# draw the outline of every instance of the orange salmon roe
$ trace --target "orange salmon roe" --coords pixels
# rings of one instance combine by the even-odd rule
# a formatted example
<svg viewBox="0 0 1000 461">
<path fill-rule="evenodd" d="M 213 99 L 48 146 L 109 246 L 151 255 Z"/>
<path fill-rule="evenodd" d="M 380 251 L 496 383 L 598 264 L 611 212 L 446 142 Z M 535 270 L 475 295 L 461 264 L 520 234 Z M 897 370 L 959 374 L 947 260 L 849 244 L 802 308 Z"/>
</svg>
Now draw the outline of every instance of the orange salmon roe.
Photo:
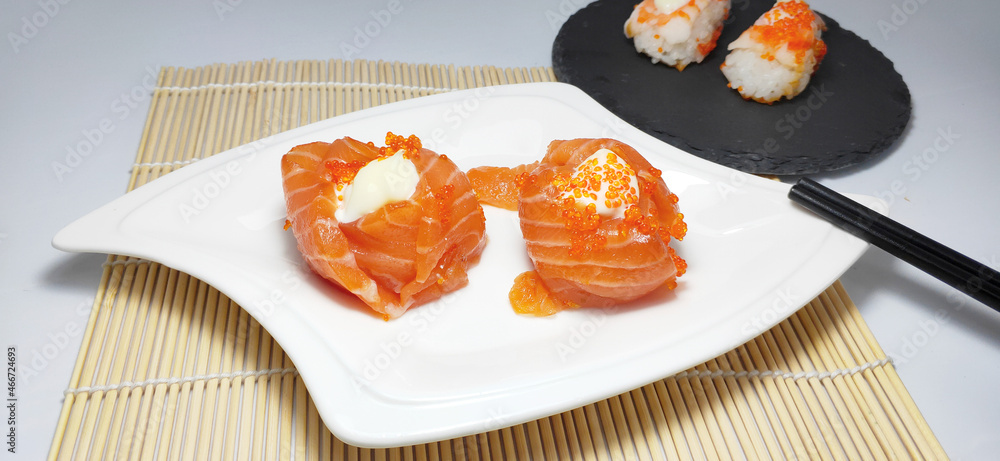
<svg viewBox="0 0 1000 461">
<path fill-rule="evenodd" d="M 387 157 L 393 155 L 398 151 L 403 150 L 403 156 L 407 159 L 412 159 L 417 157 L 422 147 L 422 142 L 417 136 L 413 135 L 406 137 L 388 132 L 385 139 L 386 146 L 379 148 L 378 158 Z"/>
<path fill-rule="evenodd" d="M 645 235 L 652 235 L 657 232 L 659 225 L 656 216 L 655 210 L 650 210 L 650 216 L 644 216 L 638 206 L 633 205 L 626 209 L 624 218 L 618 227 L 619 234 L 624 235 L 630 229 L 635 229 Z"/>
<path fill-rule="evenodd" d="M 534 183 L 537 179 L 537 175 L 532 174 L 528 172 L 524 172 L 516 176 L 515 181 L 517 188 L 520 189 L 525 185 Z"/>
<path fill-rule="evenodd" d="M 442 226 L 446 226 L 449 224 L 451 215 L 449 206 L 454 192 L 454 185 L 450 184 L 446 184 L 437 191 L 432 193 L 433 197 L 434 197 L 439 220 Z"/>
<path fill-rule="evenodd" d="M 631 183 L 636 178 L 636 174 L 628 164 L 620 160 L 618 156 L 612 152 L 608 152 L 603 166 L 598 158 L 590 158 L 579 165 L 572 177 L 558 176 L 554 178 L 553 185 L 566 197 L 571 196 L 576 199 L 587 198 L 594 202 L 601 203 L 608 208 L 615 208 L 635 204 L 638 200 L 637 190 Z M 606 185 L 607 190 L 600 196 Z"/>
<path fill-rule="evenodd" d="M 660 11 L 656 8 L 654 0 L 645 0 L 639 4 L 635 6 L 640 9 L 637 18 L 637 23 L 645 23 L 651 19 L 655 19 L 658 26 L 663 26 L 673 18 L 678 17 L 690 20 L 690 16 L 684 9 L 687 7 L 699 8 L 695 5 L 695 0 L 691 0 L 685 4 L 678 7 L 676 10 L 666 13 Z"/>
<path fill-rule="evenodd" d="M 354 161 L 346 162 L 338 160 L 329 160 L 324 163 L 327 173 L 326 179 L 340 186 L 351 183 L 359 170 L 366 165 L 366 162 L 358 160 Z"/>
<path fill-rule="evenodd" d="M 669 246 L 668 253 L 676 266 L 677 272 L 675 277 L 679 277 L 686 273 L 687 265 L 686 261 L 678 256 L 673 248 Z"/>
<path fill-rule="evenodd" d="M 683 213 L 677 213 L 677 221 L 672 225 L 668 231 L 670 235 L 674 238 L 678 240 L 682 240 L 686 234 L 687 230 L 687 225 L 683 220 L 684 216 Z"/>
<path fill-rule="evenodd" d="M 345 198 L 340 194 L 345 186 L 352 183 L 359 170 L 369 163 L 359 160 L 347 162 L 336 160 L 329 160 L 324 163 L 324 167 L 328 170 L 325 179 L 335 184 L 338 194 L 336 199 L 341 201 Z M 385 140 L 386 146 L 378 148 L 377 159 L 386 158 L 402 150 L 404 158 L 410 159 L 417 158 L 422 147 L 422 143 L 418 137 L 414 135 L 406 137 L 387 132 Z M 367 142 L 368 146 L 374 148 L 374 142 Z"/>
<path fill-rule="evenodd" d="M 552 184 L 561 196 L 561 215 L 565 221 L 565 227 L 570 233 L 571 242 L 569 252 L 571 256 L 578 256 L 602 247 L 606 244 L 607 237 L 598 231 L 604 218 L 597 211 L 596 203 L 600 203 L 607 208 L 612 209 L 625 206 L 627 210 L 634 208 L 638 200 L 638 192 L 632 184 L 636 177 L 634 170 L 615 153 L 609 151 L 603 160 L 596 155 L 577 166 L 573 175 L 558 174 L 553 177 Z M 637 222 L 625 220 L 619 227 L 619 232 L 625 232 L 624 226 L 632 226 Z M 590 201 L 582 207 L 578 200 Z"/>
<path fill-rule="evenodd" d="M 824 59 L 827 52 L 827 46 L 824 41 L 820 40 L 814 45 L 814 55 L 816 60 L 816 64 L 812 72 L 814 72 L 818 69 L 820 62 Z"/>
<path fill-rule="evenodd" d="M 595 203 L 591 203 L 581 206 L 577 199 L 589 199 L 593 201 L 603 198 L 605 206 L 609 208 L 625 206 L 624 215 L 616 226 L 619 236 L 625 236 L 632 228 L 644 235 L 656 235 L 666 242 L 673 238 L 681 241 L 687 232 L 687 226 L 683 219 L 683 214 L 678 213 L 672 225 L 661 227 L 656 208 L 650 208 L 646 216 L 638 205 L 638 192 L 631 182 L 637 176 L 630 166 L 614 154 L 609 152 L 606 165 L 602 166 L 596 158 L 589 159 L 577 167 L 573 175 L 555 174 L 551 181 L 552 186 L 562 195 L 553 205 L 559 208 L 560 215 L 564 220 L 564 228 L 570 232 L 569 256 L 578 256 L 602 248 L 607 242 L 607 237 L 600 229 L 604 219 L 597 211 Z M 663 172 L 651 166 L 645 173 L 639 187 L 645 194 L 653 194 L 657 188 L 657 181 Z M 537 176 L 524 174 L 517 177 L 518 185 L 536 180 Z M 675 193 L 667 196 L 668 203 L 677 204 L 679 199 Z M 606 182 L 607 188 L 603 197 L 597 196 L 604 188 Z M 675 263 L 684 263 L 682 259 L 676 258 Z M 646 180 L 650 176 L 653 180 Z"/>
<path fill-rule="evenodd" d="M 574 198 L 570 197 L 563 200 L 561 214 L 565 221 L 565 227 L 570 233 L 571 242 L 569 252 L 570 256 L 578 256 L 602 247 L 606 244 L 606 236 L 598 232 L 602 221 L 601 217 L 596 211 L 596 205 L 590 204 L 583 208 L 576 207 Z"/>
<path fill-rule="evenodd" d="M 813 47 L 814 37 L 813 26 L 815 16 L 806 3 L 796 0 L 776 4 L 774 8 L 766 13 L 764 17 L 769 24 L 763 25 L 756 25 L 751 28 L 751 37 L 756 41 L 774 49 L 780 48 L 784 43 L 789 51 L 796 53 L 797 60 L 800 64 L 804 56 L 804 52 Z M 768 53 L 764 55 L 765 59 L 773 60 L 773 56 Z"/>
</svg>

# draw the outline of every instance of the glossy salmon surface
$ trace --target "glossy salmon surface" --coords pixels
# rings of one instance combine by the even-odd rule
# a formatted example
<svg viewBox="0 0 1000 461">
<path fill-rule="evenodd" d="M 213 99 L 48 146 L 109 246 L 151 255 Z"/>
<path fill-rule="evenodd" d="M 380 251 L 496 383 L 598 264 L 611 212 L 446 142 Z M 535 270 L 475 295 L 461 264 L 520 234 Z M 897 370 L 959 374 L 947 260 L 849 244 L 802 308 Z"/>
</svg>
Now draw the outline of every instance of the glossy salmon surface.
<svg viewBox="0 0 1000 461">
<path fill-rule="evenodd" d="M 316 273 L 357 296 L 385 319 L 396 318 L 415 305 L 429 301 L 467 285 L 467 269 L 476 262 L 486 243 L 484 213 L 465 174 L 447 157 L 423 148 L 415 137 L 404 139 L 390 133 L 387 137 L 388 147 L 382 148 L 347 137 L 330 143 L 318 142 L 297 146 L 282 157 L 281 170 L 289 224 L 303 258 Z M 352 222 L 338 222 L 336 216 L 341 190 L 365 164 L 376 159 L 401 150 L 416 168 L 420 178 L 410 199 L 388 203 Z"/>
<path fill-rule="evenodd" d="M 642 155 L 626 144 L 612 139 L 576 139 L 552 142 L 541 162 L 513 168 L 491 167 L 475 168 L 469 172 L 480 196 L 505 196 L 494 192 L 514 189 L 518 191 L 517 208 L 522 234 L 536 274 L 523 274 L 517 278 L 510 294 L 512 306 L 520 313 L 543 316 L 568 307 L 587 306 L 609 306 L 637 299 L 662 286 L 674 288 L 677 278 L 686 271 L 686 263 L 669 247 L 672 239 L 681 240 L 687 231 L 677 205 L 678 197 L 670 192 L 657 170 Z M 576 180 L 588 194 L 586 181 L 577 180 L 580 164 L 602 149 L 609 150 L 626 163 L 638 186 L 622 217 L 604 217 L 566 197 Z M 505 199 L 495 206 L 504 206 L 510 200 Z"/>
</svg>

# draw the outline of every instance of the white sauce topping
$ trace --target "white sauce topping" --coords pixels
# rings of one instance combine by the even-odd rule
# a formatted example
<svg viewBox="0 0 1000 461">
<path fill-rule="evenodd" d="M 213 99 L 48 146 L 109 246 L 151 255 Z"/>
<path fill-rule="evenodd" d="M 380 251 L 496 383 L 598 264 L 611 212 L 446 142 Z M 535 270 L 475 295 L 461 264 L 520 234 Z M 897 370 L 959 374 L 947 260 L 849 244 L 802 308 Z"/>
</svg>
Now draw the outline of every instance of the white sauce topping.
<svg viewBox="0 0 1000 461">
<path fill-rule="evenodd" d="M 574 170 L 573 179 L 575 183 L 582 179 L 588 185 L 584 187 L 574 187 L 563 193 L 563 197 L 574 197 L 577 204 L 583 207 L 593 204 L 598 214 L 606 218 L 622 218 L 629 205 L 636 202 L 638 197 L 638 181 L 634 170 L 621 158 L 611 150 L 602 148 L 590 156 Z M 593 187 L 598 180 L 600 186 L 599 190 Z"/>
<path fill-rule="evenodd" d="M 654 4 L 657 10 L 662 14 L 668 14 L 687 4 L 689 0 L 654 0 Z"/>
<path fill-rule="evenodd" d="M 340 198 L 335 216 L 339 222 L 351 222 L 390 203 L 408 199 L 414 194 L 419 180 L 419 176 L 414 164 L 403 156 L 403 150 L 391 156 L 371 161 L 358 171 L 352 183 L 345 186 L 339 193 Z"/>
</svg>

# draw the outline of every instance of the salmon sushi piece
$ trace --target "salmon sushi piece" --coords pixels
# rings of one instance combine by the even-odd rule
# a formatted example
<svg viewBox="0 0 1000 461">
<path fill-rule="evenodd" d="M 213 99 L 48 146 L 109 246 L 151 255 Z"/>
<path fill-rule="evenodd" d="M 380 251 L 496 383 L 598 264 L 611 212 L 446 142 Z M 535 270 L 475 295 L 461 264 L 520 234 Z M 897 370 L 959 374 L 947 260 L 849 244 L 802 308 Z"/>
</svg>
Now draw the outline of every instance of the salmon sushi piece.
<svg viewBox="0 0 1000 461">
<path fill-rule="evenodd" d="M 805 1 L 797 0 L 779 0 L 772 8 L 756 20 L 754 24 L 727 47 L 730 51 L 720 68 L 729 81 L 728 86 L 738 91 L 744 99 L 771 104 L 783 98 L 792 99 L 804 90 L 819 67 L 828 50 L 821 33 L 827 29 L 821 17 L 813 12 Z"/>
<path fill-rule="evenodd" d="M 587 306 L 604 307 L 635 300 L 661 287 L 676 288 L 676 279 L 686 271 L 687 263 L 669 246 L 672 239 L 682 240 L 687 229 L 677 205 L 678 197 L 669 191 L 658 170 L 629 145 L 613 139 L 576 139 L 551 142 L 544 158 L 525 175 L 526 166 L 508 169 L 489 167 L 473 169 L 469 176 L 491 173 L 497 182 L 516 181 L 504 187 L 516 187 L 519 191 L 517 207 L 521 231 L 534 269 L 517 277 L 509 294 L 510 303 L 518 313 L 541 316 L 550 315 L 563 309 Z"/>
<path fill-rule="evenodd" d="M 649 56 L 653 64 L 660 63 L 682 70 L 691 63 L 700 63 L 715 47 L 731 5 L 730 0 L 644 0 L 635 6 L 624 27 L 625 36 L 633 40 L 636 51 Z"/>
<path fill-rule="evenodd" d="M 405 138 L 388 133 L 385 148 L 346 137 L 330 143 L 318 142 L 293 147 L 281 160 L 281 171 L 288 215 L 287 225 L 292 230 L 303 258 L 314 272 L 358 297 L 386 320 L 399 317 L 409 308 L 438 298 L 467 284 L 467 269 L 478 260 L 486 242 L 484 213 L 465 174 L 447 157 L 424 148 L 415 136 Z"/>
</svg>

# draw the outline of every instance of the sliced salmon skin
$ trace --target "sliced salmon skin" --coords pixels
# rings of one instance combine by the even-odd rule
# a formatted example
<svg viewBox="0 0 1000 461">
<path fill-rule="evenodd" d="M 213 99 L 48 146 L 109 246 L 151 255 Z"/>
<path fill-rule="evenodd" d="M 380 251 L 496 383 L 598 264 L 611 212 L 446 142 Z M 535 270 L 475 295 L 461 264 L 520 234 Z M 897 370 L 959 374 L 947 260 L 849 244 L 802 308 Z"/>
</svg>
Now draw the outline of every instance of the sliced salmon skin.
<svg viewBox="0 0 1000 461">
<path fill-rule="evenodd" d="M 568 307 L 616 305 L 639 298 L 662 286 L 674 289 L 677 277 L 686 271 L 687 264 L 669 247 L 672 239 L 682 240 L 687 229 L 677 205 L 677 196 L 671 193 L 661 177 L 661 173 L 633 148 L 618 140 L 604 139 L 553 140 L 541 162 L 512 169 L 476 168 L 469 172 L 471 178 L 482 174 L 482 179 L 474 183 L 481 198 L 493 191 L 516 188 L 518 195 L 517 206 L 522 234 L 535 269 L 533 273 L 519 276 L 510 292 L 510 301 L 516 312 L 534 315 L 546 315 Z M 628 164 L 638 180 L 638 198 L 621 217 L 610 218 L 599 216 L 564 198 L 560 184 L 570 177 L 581 163 L 600 149 L 608 149 Z"/>
<path fill-rule="evenodd" d="M 389 133 L 384 149 L 347 137 L 329 143 L 317 142 L 293 147 L 281 160 L 281 171 L 289 223 L 301 254 L 312 270 L 321 276 L 355 295 L 385 319 L 397 318 L 413 306 L 430 301 L 468 284 L 467 271 L 478 259 L 486 243 L 484 213 L 465 174 L 447 157 L 423 148 L 415 137 L 403 138 Z M 391 202 L 351 222 L 340 223 L 334 214 L 338 207 L 338 183 L 349 181 L 358 170 L 370 161 L 396 152 L 401 149 L 406 149 L 406 156 L 414 165 L 419 175 L 416 190 L 409 199 Z"/>
</svg>

